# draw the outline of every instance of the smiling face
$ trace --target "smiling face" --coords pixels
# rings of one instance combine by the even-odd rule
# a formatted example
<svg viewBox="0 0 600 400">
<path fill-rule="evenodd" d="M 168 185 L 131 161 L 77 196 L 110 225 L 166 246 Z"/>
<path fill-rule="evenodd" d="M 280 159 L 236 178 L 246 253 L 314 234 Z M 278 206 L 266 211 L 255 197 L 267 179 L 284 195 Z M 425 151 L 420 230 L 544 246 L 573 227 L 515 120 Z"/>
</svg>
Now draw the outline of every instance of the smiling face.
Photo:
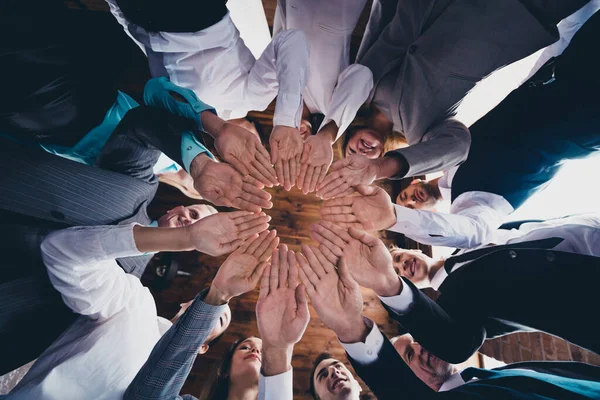
<svg viewBox="0 0 600 400">
<path fill-rule="evenodd" d="M 413 209 L 426 210 L 430 210 L 434 208 L 438 201 L 435 196 L 435 191 L 429 183 L 419 180 L 414 180 L 410 185 L 399 193 L 396 199 L 396 204 Z"/>
<path fill-rule="evenodd" d="M 383 143 L 379 135 L 374 130 L 365 128 L 356 131 L 349 139 L 346 146 L 345 155 L 343 156 L 347 157 L 353 154 L 361 154 L 370 159 L 375 159 L 383 156 Z"/>
<path fill-rule="evenodd" d="M 217 211 L 213 207 L 202 204 L 187 206 L 188 207 L 180 206 L 176 207 L 170 210 L 158 220 L 158 227 L 175 228 L 190 225 L 205 217 L 215 214 Z"/>
<path fill-rule="evenodd" d="M 246 381 L 255 379 L 258 383 L 262 360 L 262 339 L 254 337 L 249 337 L 240 343 L 236 348 L 232 357 L 230 373 L 230 382 L 240 379 Z"/>
<path fill-rule="evenodd" d="M 358 399 L 361 389 L 351 372 L 347 369 L 343 363 L 333 358 L 326 358 L 317 365 L 312 378 L 316 395 L 321 400 L 351 400 Z"/>
<path fill-rule="evenodd" d="M 394 347 L 404 361 L 418 378 L 420 379 L 435 391 L 438 391 L 441 386 L 455 371 L 454 365 L 440 359 L 422 347 L 416 342 L 410 334 L 406 334 L 398 337 L 394 343 Z"/>
<path fill-rule="evenodd" d="M 430 275 L 431 269 L 435 261 L 418 250 L 408 250 L 397 248 L 390 249 L 394 269 L 397 274 L 406 278 L 419 288 L 429 287 L 430 283 Z"/>
</svg>

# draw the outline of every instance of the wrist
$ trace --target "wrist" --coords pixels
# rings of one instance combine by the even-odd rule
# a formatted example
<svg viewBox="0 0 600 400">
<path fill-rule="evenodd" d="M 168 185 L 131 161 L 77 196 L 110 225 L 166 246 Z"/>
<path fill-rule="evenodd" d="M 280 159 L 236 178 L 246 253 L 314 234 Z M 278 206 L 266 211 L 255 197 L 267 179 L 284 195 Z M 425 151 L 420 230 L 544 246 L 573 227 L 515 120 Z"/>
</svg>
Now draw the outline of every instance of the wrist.
<svg viewBox="0 0 600 400">
<path fill-rule="evenodd" d="M 207 304 L 215 306 L 219 306 L 228 303 L 232 296 L 231 296 L 213 283 L 203 301 Z"/>
<path fill-rule="evenodd" d="M 378 159 L 374 160 L 374 162 L 377 168 L 376 176 L 376 180 L 388 178 L 396 176 L 404 176 L 405 172 L 401 162 L 397 157 L 383 157 Z"/>
<path fill-rule="evenodd" d="M 325 125 L 316 135 L 324 140 L 327 140 L 330 144 L 334 143 L 337 136 L 338 130 L 338 128 L 334 121 L 331 121 Z"/>
<path fill-rule="evenodd" d="M 212 112 L 208 110 L 202 112 L 200 116 L 201 118 L 202 126 L 205 131 L 215 139 L 221 134 L 226 125 L 226 121 L 225 121 Z"/>
<path fill-rule="evenodd" d="M 381 297 L 391 297 L 399 295 L 402 292 L 403 286 L 402 280 L 395 274 L 391 274 L 386 280 L 383 286 L 374 290 L 377 295 Z"/>
<path fill-rule="evenodd" d="M 358 320 L 349 325 L 345 330 L 336 333 L 337 336 L 340 342 L 345 343 L 352 343 L 365 342 L 370 330 L 362 317 Z"/>
<path fill-rule="evenodd" d="M 274 376 L 286 372 L 291 368 L 291 364 L 293 349 L 293 345 L 289 345 L 284 347 L 273 347 L 263 341 L 261 373 L 265 376 Z"/>
<path fill-rule="evenodd" d="M 215 162 L 205 153 L 200 153 L 193 159 L 190 165 L 190 174 L 194 180 L 201 175 L 204 169 L 209 162 Z"/>
</svg>

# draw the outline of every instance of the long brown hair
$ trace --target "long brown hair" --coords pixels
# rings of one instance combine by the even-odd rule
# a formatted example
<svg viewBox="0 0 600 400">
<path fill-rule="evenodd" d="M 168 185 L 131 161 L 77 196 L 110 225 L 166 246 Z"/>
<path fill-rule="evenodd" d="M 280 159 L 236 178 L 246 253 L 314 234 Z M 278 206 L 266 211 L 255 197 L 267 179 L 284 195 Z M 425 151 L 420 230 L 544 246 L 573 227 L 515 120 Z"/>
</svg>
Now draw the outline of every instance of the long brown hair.
<svg viewBox="0 0 600 400">
<path fill-rule="evenodd" d="M 210 384 L 203 389 L 201 395 L 199 396 L 200 400 L 226 400 L 228 396 L 229 388 L 230 373 L 233 356 L 238 347 L 246 338 L 240 338 L 231 345 L 230 349 L 225 354 L 219 366 L 215 371 L 215 372 L 210 380 Z"/>
</svg>

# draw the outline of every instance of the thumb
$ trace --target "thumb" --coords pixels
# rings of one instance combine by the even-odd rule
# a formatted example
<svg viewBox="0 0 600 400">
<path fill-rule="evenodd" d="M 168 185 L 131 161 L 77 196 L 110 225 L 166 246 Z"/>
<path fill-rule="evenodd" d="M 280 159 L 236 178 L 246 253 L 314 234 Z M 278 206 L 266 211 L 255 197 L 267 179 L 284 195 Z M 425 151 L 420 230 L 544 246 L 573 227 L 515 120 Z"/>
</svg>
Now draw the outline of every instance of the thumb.
<svg viewBox="0 0 600 400">
<path fill-rule="evenodd" d="M 300 163 L 305 164 L 308 162 L 309 154 L 311 150 L 311 146 L 309 144 L 305 143 L 303 147 L 303 151 L 301 156 Z"/>
<path fill-rule="evenodd" d="M 374 194 L 376 187 L 368 186 L 370 185 L 360 184 L 362 185 L 358 185 L 354 188 L 362 195 L 364 195 L 366 196 Z"/>
<path fill-rule="evenodd" d="M 351 237 L 352 237 L 363 243 L 369 247 L 373 247 L 377 245 L 379 240 L 379 239 L 372 235 L 364 231 L 354 228 L 355 227 L 351 227 L 347 230 Z"/>
<path fill-rule="evenodd" d="M 278 141 L 272 141 L 270 142 L 271 154 L 271 162 L 273 165 L 276 164 L 279 159 Z"/>
<path fill-rule="evenodd" d="M 268 262 L 262 262 L 258 264 L 258 265 L 254 270 L 250 277 L 252 283 L 253 281 L 254 285 L 255 286 L 257 285 L 256 284 L 259 280 L 263 274 L 266 268 L 269 264 Z"/>
<path fill-rule="evenodd" d="M 239 239 L 222 245 L 221 248 L 222 253 L 220 254 L 228 254 L 236 250 L 243 242 L 243 240 Z"/>
<path fill-rule="evenodd" d="M 349 164 L 349 160 L 348 158 L 344 158 L 344 159 L 337 161 L 330 166 L 329 172 L 333 172 L 341 169 L 345 167 Z"/>
<path fill-rule="evenodd" d="M 345 261 L 343 255 L 339 260 L 337 265 L 338 269 L 338 273 L 341 281 L 343 282 L 346 287 L 350 287 L 354 285 L 356 283 L 352 277 L 348 267 Z"/>
<path fill-rule="evenodd" d="M 234 157 L 229 160 L 230 164 L 240 173 L 244 176 L 248 175 L 250 173 L 249 172 L 245 165 L 240 161 L 236 158 Z"/>
<path fill-rule="evenodd" d="M 301 317 L 305 317 L 309 316 L 308 301 L 304 284 L 302 283 L 296 287 L 295 294 L 297 305 L 298 315 Z"/>
</svg>

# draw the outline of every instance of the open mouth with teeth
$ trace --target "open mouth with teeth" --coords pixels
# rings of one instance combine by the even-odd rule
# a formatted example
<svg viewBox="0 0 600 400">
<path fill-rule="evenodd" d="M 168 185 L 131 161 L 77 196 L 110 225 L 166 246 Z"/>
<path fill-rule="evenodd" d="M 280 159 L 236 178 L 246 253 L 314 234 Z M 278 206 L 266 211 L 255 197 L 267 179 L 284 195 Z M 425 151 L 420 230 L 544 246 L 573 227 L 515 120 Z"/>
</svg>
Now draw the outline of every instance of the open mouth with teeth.
<svg viewBox="0 0 600 400">
<path fill-rule="evenodd" d="M 343 378 L 342 378 L 338 378 L 333 381 L 331 386 L 331 390 L 334 391 L 342 386 L 348 380 Z"/>
</svg>

